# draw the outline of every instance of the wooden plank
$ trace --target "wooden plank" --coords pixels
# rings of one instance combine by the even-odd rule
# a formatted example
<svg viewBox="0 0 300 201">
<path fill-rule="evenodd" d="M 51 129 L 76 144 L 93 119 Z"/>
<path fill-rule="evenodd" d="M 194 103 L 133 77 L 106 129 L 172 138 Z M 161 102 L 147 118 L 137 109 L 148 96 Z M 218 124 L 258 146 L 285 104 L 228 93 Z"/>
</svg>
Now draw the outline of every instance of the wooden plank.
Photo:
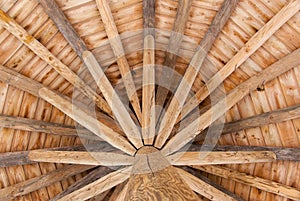
<svg viewBox="0 0 300 201">
<path fill-rule="evenodd" d="M 144 37 L 151 35 L 154 39 L 155 37 L 155 0 L 143 0 L 143 23 L 144 31 L 143 29 L 144 35 Z"/>
<path fill-rule="evenodd" d="M 75 105 L 70 104 L 64 97 L 46 88 L 39 89 L 39 96 L 56 107 L 60 110 L 79 123 L 98 136 L 102 139 L 109 143 L 113 146 L 119 149 L 128 154 L 133 155 L 135 154 L 136 150 L 123 136 L 121 136 L 112 129 L 104 124 L 98 121 L 98 120 Z"/>
<path fill-rule="evenodd" d="M 22 27 L 13 19 L 4 12 L 5 11 L 0 10 L 0 25 L 6 29 L 22 42 L 25 45 L 54 69 L 63 77 L 67 80 L 84 94 L 93 100 L 98 107 L 106 113 L 111 115 L 111 111 L 105 100 L 81 80 L 79 76 L 78 76 L 69 68 L 64 64 L 56 57 L 44 46 L 37 40 L 32 36 Z"/>
<path fill-rule="evenodd" d="M 186 24 L 188 18 L 192 0 L 179 0 L 178 2 L 177 11 L 170 38 L 169 41 L 167 51 L 166 50 L 163 66 L 166 67 L 173 69 L 175 68 L 176 61 L 182 41 Z M 156 98 L 156 105 L 163 107 L 169 92 L 168 91 L 172 82 L 170 81 L 173 80 L 174 75 L 172 70 L 171 69 L 170 73 L 167 73 L 165 78 L 163 79 L 168 81 L 164 83 L 164 86 L 159 86 L 157 87 Z M 162 111 L 157 111 L 156 118 L 157 125 L 159 125 L 159 120 Z"/>
<path fill-rule="evenodd" d="M 200 88 L 194 96 L 187 102 L 183 108 L 181 113 L 182 117 L 184 117 L 202 102 L 209 94 L 211 92 L 217 88 L 228 76 L 238 68 L 259 48 L 283 25 L 293 16 L 299 11 L 300 7 L 300 2 L 297 0 L 292 0 L 285 6 L 266 24 L 253 36 L 249 40 L 238 52 L 224 67 L 207 82 L 204 86 Z"/>
<path fill-rule="evenodd" d="M 37 190 L 48 186 L 56 182 L 58 182 L 72 176 L 93 168 L 95 166 L 77 165 L 68 165 L 64 167 L 48 173 L 19 183 L 12 186 L 1 189 L 0 190 L 0 198 L 2 201 L 6 201 L 11 200 L 19 196 L 22 196 L 30 193 Z"/>
<path fill-rule="evenodd" d="M 117 185 L 123 182 L 129 178 L 132 167 L 127 167 L 113 172 L 89 184 L 80 189 L 73 192 L 57 200 L 59 201 L 80 200 L 85 200 L 95 196 L 107 190 L 112 188 Z"/>
<path fill-rule="evenodd" d="M 141 123 L 142 114 L 141 116 L 141 110 L 138 97 L 136 88 L 133 79 L 128 62 L 127 61 L 122 43 L 115 23 L 108 3 L 107 0 L 96 0 L 96 3 L 101 16 L 101 18 L 105 28 L 110 44 L 117 59 L 117 61 L 122 78 L 122 80 L 125 86 L 129 100 L 132 105 L 137 117 Z"/>
<path fill-rule="evenodd" d="M 129 140 L 132 142 L 137 149 L 143 146 L 143 144 L 140 132 L 137 126 L 131 118 L 129 113 L 111 84 L 96 60 L 93 54 L 89 51 L 85 51 L 82 55 L 84 62 L 90 71 L 95 80 L 98 80 L 97 83 L 98 86 L 102 92 L 107 102 L 112 109 L 113 113 L 124 131 Z"/>
<path fill-rule="evenodd" d="M 299 55 L 300 53 L 300 49 L 297 49 L 283 58 L 276 62 L 271 65 L 255 76 L 252 77 L 238 86 L 234 89 L 229 92 L 228 95 L 212 107 L 198 118 L 192 122 L 185 128 L 177 133 L 165 146 L 162 151 L 167 155 L 182 148 L 186 144 L 217 119 L 244 97 L 263 83 L 266 83 L 293 68 L 300 65 Z"/>
<path fill-rule="evenodd" d="M 174 95 L 166 112 L 161 121 L 159 130 L 158 135 L 155 142 L 155 147 L 162 148 L 169 136 L 176 122 L 177 118 L 180 113 L 183 106 L 196 77 L 204 61 L 216 38 L 226 23 L 234 9 L 237 4 L 238 0 L 225 0 L 222 6 L 216 15 L 213 21 L 204 37 L 198 46 L 197 50 L 193 56 L 191 61 Z"/>
<path fill-rule="evenodd" d="M 115 200 L 108 200 L 111 201 L 124 201 L 128 190 L 128 185 L 129 187 L 128 181 L 127 183 L 123 188 Z"/>
<path fill-rule="evenodd" d="M 99 167 L 92 171 L 81 179 L 76 182 L 70 186 L 64 191 L 59 194 L 50 200 L 52 201 L 56 201 L 65 196 L 75 191 L 80 189 L 89 184 L 112 172 L 111 168 L 105 167 Z"/>
<path fill-rule="evenodd" d="M 192 190 L 202 195 L 211 200 L 219 201 L 220 200 L 229 201 L 229 200 L 233 201 L 236 200 L 236 199 L 226 194 L 212 186 L 198 178 L 183 170 L 178 168 L 176 168 L 177 171 L 184 181 L 189 185 Z"/>
<path fill-rule="evenodd" d="M 115 190 L 114 188 L 113 192 L 109 198 L 109 201 L 116 201 L 126 186 L 128 182 L 126 182 L 128 181 L 124 182 L 115 187 Z M 123 201 L 125 199 L 125 195 L 124 197 Z"/>
<path fill-rule="evenodd" d="M 174 165 L 180 166 L 187 165 L 197 165 L 220 164 L 233 164 L 252 163 L 267 162 L 271 162 L 276 161 L 276 155 L 274 152 L 270 151 L 228 151 L 224 152 L 220 151 L 216 152 L 214 151 L 210 152 L 206 152 L 202 151 L 203 152 L 179 152 L 169 156 L 167 158 L 173 166 Z"/>
<path fill-rule="evenodd" d="M 194 168 L 203 171 L 228 179 L 254 187 L 262 190 L 265 191 L 279 195 L 293 200 L 300 200 L 300 190 L 292 187 L 262 178 L 249 175 L 224 167 L 218 166 L 211 166 L 207 165 L 209 166 L 191 166 Z"/>
</svg>

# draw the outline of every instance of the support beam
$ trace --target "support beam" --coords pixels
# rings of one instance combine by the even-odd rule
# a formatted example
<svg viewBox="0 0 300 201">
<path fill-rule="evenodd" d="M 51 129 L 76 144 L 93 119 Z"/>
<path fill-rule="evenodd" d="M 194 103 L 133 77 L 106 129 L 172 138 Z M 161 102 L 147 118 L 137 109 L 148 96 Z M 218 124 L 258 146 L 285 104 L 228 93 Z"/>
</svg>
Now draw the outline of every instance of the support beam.
<svg viewBox="0 0 300 201">
<path fill-rule="evenodd" d="M 265 191 L 279 195 L 293 200 L 300 200 L 300 190 L 286 185 L 275 182 L 265 179 L 262 178 L 249 175 L 224 167 L 218 166 L 191 166 L 194 168 L 203 171 L 228 179 L 254 187 L 262 190 Z"/>
<path fill-rule="evenodd" d="M 180 149 L 195 137 L 202 131 L 221 116 L 229 109 L 233 106 L 248 94 L 255 89 L 260 85 L 269 81 L 290 70 L 295 67 L 300 66 L 300 61 L 299 57 L 300 53 L 300 49 L 297 49 L 280 60 L 274 63 L 265 69 L 255 76 L 252 77 L 238 86 L 234 89 L 230 91 L 228 95 L 219 102 L 211 107 L 211 108 L 198 118 L 192 122 L 186 127 L 177 133 L 167 144 L 163 149 L 164 154 L 168 155 Z"/>
<path fill-rule="evenodd" d="M 64 97 L 52 91 L 47 88 L 43 88 L 39 90 L 39 96 L 56 107 L 62 111 L 71 118 L 78 122 L 78 123 L 82 125 L 98 136 L 102 139 L 109 143 L 113 146 L 119 149 L 128 154 L 133 155 L 135 154 L 136 150 L 127 140 L 127 139 L 117 133 L 112 129 L 104 124 L 98 121 L 98 120 L 75 105 L 70 104 Z"/>
<path fill-rule="evenodd" d="M 218 151 L 219 152 L 212 151 L 214 152 L 179 152 L 169 156 L 167 158 L 172 165 L 182 166 L 185 165 L 194 165 L 229 164 L 233 164 L 252 163 L 267 162 L 271 162 L 276 161 L 276 154 L 271 151 L 228 151 L 224 152 Z"/>
<path fill-rule="evenodd" d="M 115 200 L 111 200 L 111 199 L 108 201 L 124 201 L 128 190 L 128 185 L 129 187 L 128 181 L 127 183 L 123 188 Z"/>
<path fill-rule="evenodd" d="M 13 200 L 14 198 L 28 194 L 31 192 L 35 191 L 48 186 L 56 182 L 57 182 L 61 181 L 70 177 L 88 170 L 93 168 L 95 166 L 77 165 L 67 165 L 62 168 L 55 170 L 44 175 L 39 176 L 19 183 L 12 186 L 1 189 L 0 190 L 0 200 L 2 201 L 6 201 Z"/>
<path fill-rule="evenodd" d="M 99 194 L 114 187 L 115 186 L 123 182 L 129 178 L 132 167 L 127 167 L 113 172 L 89 184 L 80 189 L 73 192 L 57 200 L 59 201 L 80 200 L 86 200 Z"/>
<path fill-rule="evenodd" d="M 170 135 L 173 128 L 180 113 L 191 88 L 198 73 L 204 61 L 216 38 L 220 32 L 223 28 L 237 4 L 238 0 L 225 0 L 222 6 L 216 15 L 213 21 L 204 37 L 198 46 L 197 50 L 193 56 L 191 61 L 175 93 L 165 114 L 162 119 L 159 130 L 158 135 L 155 142 L 155 146 L 161 149 Z"/>
<path fill-rule="evenodd" d="M 141 110 L 138 97 L 137 95 L 137 91 L 131 73 L 129 65 L 125 56 L 125 54 L 123 46 L 115 23 L 108 3 L 107 0 L 96 0 L 96 3 L 101 16 L 101 18 L 105 28 L 110 44 L 117 59 L 117 61 L 122 78 L 122 80 L 126 89 L 128 97 L 139 120 L 141 122 L 142 115 L 141 114 Z"/>
<path fill-rule="evenodd" d="M 63 77 L 82 92 L 85 95 L 93 100 L 98 107 L 105 112 L 111 116 L 111 111 L 105 100 L 92 89 L 87 85 L 86 85 L 82 79 L 78 76 L 69 68 L 64 64 L 56 57 L 44 46 L 37 40 L 32 36 L 22 27 L 13 19 L 4 12 L 5 11 L 0 10 L 0 25 L 10 32 L 37 55 L 54 69 Z"/>
<path fill-rule="evenodd" d="M 299 11 L 300 7 L 300 2 L 297 0 L 292 0 L 285 6 L 266 24 L 249 40 L 229 62 L 217 73 L 202 87 L 198 90 L 196 94 L 186 103 L 182 110 L 181 116 L 184 117 L 189 113 L 207 97 L 209 93 L 216 89 L 228 76 L 238 68 L 258 49 L 283 25 L 293 16 Z"/>
<path fill-rule="evenodd" d="M 142 135 L 145 145 L 152 145 L 154 140 L 155 134 L 155 74 L 155 32 L 154 28 L 155 24 L 155 0 L 143 0 L 143 6 L 144 28 L 144 41 L 143 64 L 143 68 L 142 103 Z"/>
<path fill-rule="evenodd" d="M 236 201 L 236 199 L 228 195 L 212 186 L 198 178 L 183 170 L 178 168 L 176 168 L 177 171 L 184 181 L 189 185 L 191 189 L 199 194 L 200 194 L 209 199 L 215 201 L 221 201 L 219 200 L 226 201 Z"/>
<path fill-rule="evenodd" d="M 56 201 L 65 196 L 68 195 L 73 192 L 80 189 L 89 184 L 99 179 L 112 172 L 111 168 L 105 167 L 99 167 L 94 170 L 81 179 L 76 182 L 70 186 L 64 191 L 52 198 L 51 201 Z"/>
</svg>

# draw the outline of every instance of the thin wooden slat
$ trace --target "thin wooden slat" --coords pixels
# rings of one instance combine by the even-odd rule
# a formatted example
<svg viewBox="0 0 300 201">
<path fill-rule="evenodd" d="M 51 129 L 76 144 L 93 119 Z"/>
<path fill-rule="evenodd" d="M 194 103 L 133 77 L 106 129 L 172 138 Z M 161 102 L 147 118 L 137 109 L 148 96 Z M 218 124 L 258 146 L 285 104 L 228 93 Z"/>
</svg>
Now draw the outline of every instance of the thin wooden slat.
<svg viewBox="0 0 300 201">
<path fill-rule="evenodd" d="M 106 113 L 111 115 L 111 111 L 109 107 L 103 98 L 94 91 L 87 85 L 69 68 L 64 64 L 56 57 L 44 46 L 37 40 L 32 36 L 22 27 L 13 19 L 4 12 L 5 11 L 0 10 L 0 25 L 6 29 L 22 42 L 25 45 L 48 64 L 73 85 L 78 88 L 81 92 L 94 101 L 96 105 Z"/>
<path fill-rule="evenodd" d="M 108 201 L 114 201 L 118 198 L 120 193 L 122 193 L 122 192 L 124 188 L 127 184 L 129 182 L 125 181 L 127 182 L 124 182 L 115 187 L 115 190 L 114 188 L 113 192 L 109 198 Z"/>
<path fill-rule="evenodd" d="M 2 201 L 6 201 L 11 200 L 19 196 L 25 195 L 42 188 L 50 185 L 56 182 L 58 182 L 72 176 L 93 168 L 95 166 L 77 165 L 68 165 L 64 167 L 40 176 L 30 179 L 9 187 L 2 189 L 0 189 L 0 198 Z"/>
<path fill-rule="evenodd" d="M 127 59 L 126 60 L 124 49 L 115 23 L 108 3 L 107 0 L 96 0 L 96 3 L 101 16 L 101 18 L 105 28 L 110 44 L 116 57 L 120 72 L 122 76 L 122 80 L 125 86 L 129 100 L 132 105 L 137 117 L 141 123 L 142 114 L 141 116 L 141 109 L 138 98 L 136 89 Z"/>
<path fill-rule="evenodd" d="M 238 68 L 259 48 L 283 25 L 293 16 L 299 11 L 300 7 L 300 2 L 297 0 L 292 0 L 285 6 L 266 24 L 253 36 L 249 40 L 238 52 L 226 65 L 207 82 L 204 86 L 200 88 L 194 96 L 187 102 L 183 108 L 181 114 L 183 118 L 207 97 L 209 93 L 216 89 L 228 76 Z"/>
<path fill-rule="evenodd" d="M 112 188 L 117 185 L 123 182 L 129 178 L 132 167 L 127 167 L 113 172 L 87 185 L 82 188 L 71 193 L 57 200 L 59 201 L 80 200 L 85 200 L 95 196 L 107 190 Z"/>
<path fill-rule="evenodd" d="M 84 62 L 90 71 L 95 80 L 98 80 L 97 83 L 98 86 L 102 92 L 106 100 L 112 109 L 113 113 L 124 131 L 129 140 L 132 142 L 137 149 L 143 146 L 143 142 L 142 141 L 140 132 L 137 126 L 132 119 L 129 114 L 121 100 L 111 84 L 96 60 L 93 54 L 89 51 L 85 51 L 82 56 L 84 61 Z"/>
<path fill-rule="evenodd" d="M 119 194 L 115 200 L 108 200 L 111 201 L 124 201 L 128 190 L 128 185 L 129 187 L 128 181 L 127 183 L 123 188 L 121 192 Z"/>
<path fill-rule="evenodd" d="M 85 127 L 98 136 L 102 139 L 109 143 L 113 146 L 131 155 L 135 155 L 136 149 L 122 136 L 121 136 L 112 129 L 104 124 L 100 122 L 92 116 L 79 108 L 75 105 L 69 104 L 69 102 L 62 96 L 46 88 L 39 89 L 39 96 L 62 111 L 70 117 Z"/>
<path fill-rule="evenodd" d="M 228 179 L 254 187 L 262 190 L 265 191 L 279 195 L 293 200 L 300 200 L 300 190 L 292 187 L 262 178 L 249 175 L 224 167 L 218 166 L 211 166 L 207 165 L 209 166 L 191 166 L 196 169 L 197 169 Z"/>
<path fill-rule="evenodd" d="M 274 63 L 270 66 L 255 76 L 252 77 L 234 89 L 230 91 L 228 95 L 202 115 L 198 118 L 192 122 L 185 128 L 176 134 L 167 144 L 162 151 L 167 155 L 176 151 L 181 148 L 196 136 L 203 130 L 222 115 L 227 110 L 233 106 L 244 97 L 263 83 L 266 83 L 293 68 L 300 65 L 299 55 L 300 53 L 300 49 L 297 49 L 280 60 Z"/>
<path fill-rule="evenodd" d="M 238 0 L 225 0 L 222 6 L 215 17 L 206 34 L 199 45 L 196 52 L 193 56 L 191 61 L 175 93 L 165 114 L 162 119 L 159 130 L 158 135 L 155 142 L 155 147 L 162 148 L 169 136 L 176 122 L 177 118 L 180 113 L 183 106 L 196 77 L 204 61 L 216 38 L 226 23 L 237 4 Z"/>
<path fill-rule="evenodd" d="M 155 38 L 155 0 L 143 0 L 143 25 L 144 29 L 143 31 L 144 37 L 150 35 Z"/>
<path fill-rule="evenodd" d="M 198 178 L 183 170 L 178 168 L 176 168 L 177 171 L 184 181 L 189 185 L 191 189 L 207 198 L 211 200 L 220 201 L 220 200 L 225 201 L 230 201 L 228 200 L 235 201 L 236 201 L 236 199 L 226 194 L 212 186 Z"/>
</svg>

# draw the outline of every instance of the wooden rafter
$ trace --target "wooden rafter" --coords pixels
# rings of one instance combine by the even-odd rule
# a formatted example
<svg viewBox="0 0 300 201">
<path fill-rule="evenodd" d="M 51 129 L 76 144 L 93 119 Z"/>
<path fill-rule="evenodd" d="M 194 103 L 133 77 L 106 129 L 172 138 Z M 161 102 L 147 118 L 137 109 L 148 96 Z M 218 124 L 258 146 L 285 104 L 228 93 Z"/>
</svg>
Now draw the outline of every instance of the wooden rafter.
<svg viewBox="0 0 300 201">
<path fill-rule="evenodd" d="M 209 184 L 196 177 L 189 173 L 181 169 L 177 168 L 176 169 L 177 171 L 184 181 L 189 185 L 192 190 L 202 195 L 211 200 L 220 201 L 218 200 L 231 201 L 236 201 L 236 199 L 221 191 Z"/>
<path fill-rule="evenodd" d="M 129 65 L 125 56 L 125 54 L 121 40 L 115 23 L 108 3 L 107 0 L 96 0 L 97 6 L 101 16 L 101 18 L 105 28 L 110 44 L 116 57 L 120 72 L 122 76 L 122 80 L 125 86 L 127 93 L 128 97 L 139 120 L 141 122 L 142 115 L 141 114 L 141 110 L 138 97 L 137 95 L 137 91 L 131 73 Z"/>
<path fill-rule="evenodd" d="M 108 200 L 111 201 L 124 201 L 127 193 L 129 184 L 127 183 L 123 188 L 119 194 L 118 195 L 116 199 L 114 200 Z"/>
<path fill-rule="evenodd" d="M 176 122 L 177 118 L 180 113 L 183 106 L 190 90 L 199 71 L 204 61 L 216 38 L 226 23 L 237 4 L 238 0 L 225 0 L 222 6 L 216 15 L 213 21 L 204 37 L 198 46 L 197 50 L 193 56 L 189 65 L 174 95 L 166 112 L 161 121 L 159 130 L 158 135 L 155 142 L 156 147 L 160 148 L 164 145 L 170 134 Z"/>
<path fill-rule="evenodd" d="M 64 64 L 56 57 L 44 46 L 37 40 L 31 35 L 13 19 L 4 12 L 5 11 L 0 10 L 0 25 L 6 29 L 22 42 L 25 45 L 29 48 L 38 56 L 42 59 L 54 69 L 63 77 L 67 80 L 84 94 L 93 100 L 98 107 L 106 113 L 111 115 L 111 111 L 105 100 L 92 89 L 87 85 L 86 85 L 82 79 L 78 76 L 69 68 Z"/>
<path fill-rule="evenodd" d="M 155 34 L 154 30 L 155 18 L 155 0 L 143 0 L 144 26 L 144 42 L 143 65 L 143 71 L 142 106 L 142 135 L 144 142 L 144 144 L 148 145 L 152 145 L 154 140 L 155 130 L 155 70 Z"/>
<path fill-rule="evenodd" d="M 1 201 L 6 201 L 11 200 L 19 196 L 25 195 L 42 188 L 50 185 L 56 182 L 58 182 L 72 176 L 93 168 L 95 166 L 77 165 L 68 165 L 56 170 L 40 176 L 27 180 L 6 188 L 0 189 L 0 197 Z"/>
<path fill-rule="evenodd" d="M 229 94 L 219 102 L 198 118 L 192 122 L 185 128 L 176 134 L 167 144 L 163 149 L 163 152 L 168 155 L 169 154 L 180 149 L 181 148 L 190 141 L 213 122 L 221 116 L 230 108 L 252 91 L 256 89 L 261 83 L 265 83 L 273 79 L 295 67 L 300 65 L 299 55 L 300 53 L 300 49 L 297 49 L 280 60 L 274 63 L 255 76 L 252 77 L 229 92 Z"/>
<path fill-rule="evenodd" d="M 283 25 L 293 16 L 299 11 L 300 7 L 300 2 L 297 0 L 292 0 L 285 6 L 267 23 L 254 35 L 248 41 L 226 65 L 207 82 L 204 86 L 200 88 L 197 92 L 185 105 L 182 110 L 181 116 L 184 117 L 202 102 L 209 94 L 211 92 L 217 88 L 228 76 L 238 68 L 258 49 Z"/>
<path fill-rule="evenodd" d="M 54 0 L 48 1 L 43 0 L 39 0 L 43 7 L 61 32 L 72 47 L 77 53 L 79 57 L 83 60 L 97 84 L 98 85 L 113 113 L 123 129 L 127 136 L 137 148 L 141 147 L 142 143 L 139 131 L 135 124 L 131 118 L 129 113 L 120 99 L 118 95 L 113 88 L 113 87 L 104 73 L 101 67 L 96 60 L 94 55 L 89 51 L 86 45 L 82 40 L 68 21 L 64 14 L 60 9 Z"/>
<path fill-rule="evenodd" d="M 121 169 L 113 172 L 81 188 L 57 200 L 59 201 L 80 200 L 85 200 L 95 196 L 107 190 L 112 188 L 117 185 L 123 182 L 129 178 L 132 168 L 133 167 L 128 167 Z"/>
<path fill-rule="evenodd" d="M 265 191 L 279 195 L 293 200 L 300 200 L 300 190 L 292 187 L 262 178 L 249 175 L 224 167 L 218 166 L 211 166 L 207 165 L 209 166 L 191 166 L 194 168 L 203 171 L 228 179 L 248 185 Z"/>
</svg>

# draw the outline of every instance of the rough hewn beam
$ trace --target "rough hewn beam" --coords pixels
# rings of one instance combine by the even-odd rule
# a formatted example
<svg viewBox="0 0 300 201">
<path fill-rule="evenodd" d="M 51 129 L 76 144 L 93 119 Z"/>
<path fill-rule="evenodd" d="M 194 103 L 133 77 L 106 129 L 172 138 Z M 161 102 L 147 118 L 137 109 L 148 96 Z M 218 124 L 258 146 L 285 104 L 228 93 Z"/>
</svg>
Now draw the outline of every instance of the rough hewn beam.
<svg viewBox="0 0 300 201">
<path fill-rule="evenodd" d="M 113 172 L 79 189 L 57 200 L 59 201 L 80 200 L 85 200 L 95 196 L 107 190 L 112 188 L 117 185 L 123 182 L 129 178 L 132 168 L 133 167 L 127 167 Z"/>
<path fill-rule="evenodd" d="M 191 61 L 174 95 L 166 112 L 161 121 L 159 130 L 158 135 L 155 142 L 156 147 L 160 148 L 164 145 L 170 134 L 176 122 L 177 118 L 180 113 L 183 106 L 196 77 L 204 61 L 216 38 L 226 23 L 235 7 L 238 1 L 239 0 L 225 0 L 222 6 L 216 15 L 213 21 L 204 37 L 198 46 L 197 50 L 193 56 Z"/>
<path fill-rule="evenodd" d="M 230 91 L 228 95 L 212 107 L 198 118 L 192 122 L 186 127 L 177 133 L 167 144 L 163 149 L 164 154 L 169 154 L 180 149 L 195 137 L 202 131 L 206 128 L 213 122 L 221 116 L 230 108 L 252 91 L 256 89 L 260 85 L 269 81 L 297 66 L 300 65 L 300 61 L 299 57 L 300 53 L 300 49 L 297 49 L 280 60 L 274 63 L 255 76 L 252 77 L 238 86 L 234 89 Z"/>
<path fill-rule="evenodd" d="M 155 38 L 155 0 L 143 0 L 143 21 L 144 33 L 144 37 L 151 35 Z"/>
<path fill-rule="evenodd" d="M 271 151 L 228 151 L 224 152 L 220 151 L 216 152 L 214 151 L 210 152 L 206 152 L 202 151 L 204 152 L 179 152 L 169 156 L 167 158 L 173 166 L 174 165 L 180 166 L 187 165 L 194 165 L 229 164 L 235 164 L 250 163 L 267 162 L 271 162 L 276 160 L 276 154 Z"/>
<path fill-rule="evenodd" d="M 54 69 L 63 77 L 67 80 L 84 94 L 93 100 L 98 107 L 106 113 L 111 115 L 111 111 L 105 100 L 92 89 L 87 85 L 86 85 L 82 79 L 78 76 L 69 68 L 64 64 L 56 57 L 44 46 L 37 40 L 31 35 L 13 19 L 4 12 L 5 11 L 0 10 L 0 25 L 6 29 L 22 42 L 25 45 L 29 48 L 38 56 L 42 59 Z"/>
<path fill-rule="evenodd" d="M 218 201 L 222 200 L 223 201 L 236 201 L 236 199 L 228 195 L 214 187 L 205 182 L 189 173 L 181 169 L 177 168 L 176 169 L 177 171 L 184 181 L 189 185 L 191 189 L 207 198 L 211 200 Z"/>
<path fill-rule="evenodd" d="M 77 165 L 67 165 L 62 168 L 48 173 L 19 183 L 13 186 L 8 187 L 3 189 L 0 189 L 0 200 L 3 201 L 7 201 L 12 200 L 17 197 L 20 196 L 25 195 L 29 193 L 50 185 L 56 182 L 58 182 L 72 176 L 93 168 L 95 166 Z"/>
<path fill-rule="evenodd" d="M 125 87 L 127 92 L 128 97 L 140 122 L 141 122 L 142 115 L 141 114 L 141 110 L 138 97 L 137 95 L 137 91 L 131 73 L 129 65 L 125 56 L 125 54 L 123 46 L 115 23 L 108 3 L 107 0 L 96 0 L 97 6 L 101 16 L 101 18 L 105 28 L 110 44 L 117 59 L 117 61 L 122 78 Z"/>
<path fill-rule="evenodd" d="M 297 0 L 292 0 L 285 6 L 266 24 L 253 36 L 225 66 L 217 73 L 202 87 L 197 92 L 184 106 L 181 114 L 183 118 L 184 117 L 205 99 L 209 94 L 211 92 L 217 88 L 228 76 L 238 68 L 259 48 L 284 24 L 293 16 L 299 11 L 300 7 L 300 2 Z"/>
<path fill-rule="evenodd" d="M 262 190 L 265 191 L 279 195 L 293 200 L 300 200 L 300 190 L 286 185 L 275 182 L 265 179 L 262 178 L 249 175 L 224 167 L 218 166 L 191 166 L 194 168 L 203 171 L 228 179 L 254 187 Z"/>
</svg>

